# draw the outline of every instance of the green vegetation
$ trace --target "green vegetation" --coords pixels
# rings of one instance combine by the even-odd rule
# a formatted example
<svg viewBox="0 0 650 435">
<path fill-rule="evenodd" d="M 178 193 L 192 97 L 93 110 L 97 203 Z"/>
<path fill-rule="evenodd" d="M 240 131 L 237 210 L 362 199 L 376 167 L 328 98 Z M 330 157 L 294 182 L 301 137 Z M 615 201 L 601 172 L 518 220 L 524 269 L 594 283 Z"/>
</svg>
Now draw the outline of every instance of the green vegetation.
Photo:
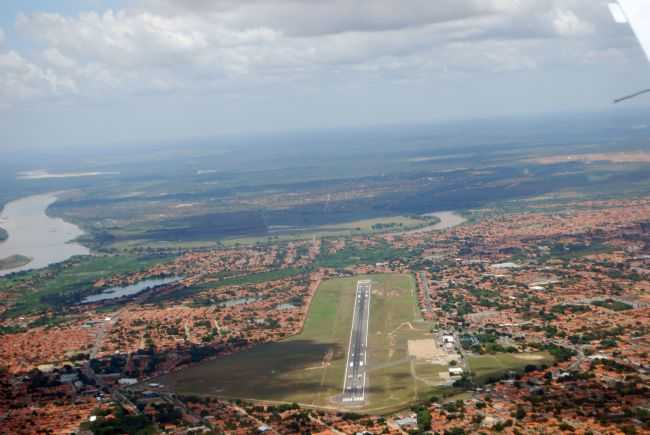
<svg viewBox="0 0 650 435">
<path fill-rule="evenodd" d="M 349 230 L 359 232 L 382 231 L 389 230 L 414 228 L 426 224 L 431 224 L 435 223 L 435 220 L 422 218 L 417 216 L 394 216 L 392 217 L 385 217 L 370 219 L 366 219 L 339 224 L 321 227 L 322 229 L 345 230 Z"/>
<path fill-rule="evenodd" d="M 431 429 L 432 419 L 430 412 L 426 406 L 422 406 L 416 409 L 418 429 L 422 431 L 428 431 Z"/>
<path fill-rule="evenodd" d="M 415 401 L 428 399 L 435 392 L 440 392 L 438 373 L 447 369 L 427 363 L 412 365 L 408 357 L 408 339 L 426 338 L 431 327 L 420 320 L 415 298 L 413 278 L 408 275 L 388 274 L 329 280 L 322 283 L 313 300 L 302 333 L 284 341 L 259 345 L 249 350 L 200 364 L 189 369 L 163 376 L 159 381 L 184 394 L 210 394 L 224 397 L 292 402 L 325 407 L 332 406 L 331 399 L 340 394 L 344 373 L 356 284 L 359 279 L 370 278 L 373 282 L 368 356 L 369 372 L 369 407 L 363 411 L 384 412 L 407 406 Z"/>
<path fill-rule="evenodd" d="M 26 328 L 19 326 L 0 326 L 0 335 L 11 334 L 19 333 L 21 332 L 25 332 Z"/>
<path fill-rule="evenodd" d="M 582 313 L 587 312 L 591 310 L 589 306 L 583 305 L 563 304 L 554 305 L 551 309 L 551 313 L 560 314 L 564 315 L 570 313 Z"/>
<path fill-rule="evenodd" d="M 48 268 L 43 271 L 29 271 L 0 279 L 0 292 L 16 292 L 17 300 L 14 306 L 9 309 L 5 315 L 9 317 L 33 313 L 47 309 L 61 310 L 70 305 L 82 300 L 84 296 L 93 292 L 93 285 L 97 280 L 111 277 L 118 274 L 124 274 L 146 269 L 155 264 L 169 260 L 169 257 L 151 256 L 94 256 L 75 258 Z"/>
<path fill-rule="evenodd" d="M 491 355 L 472 356 L 468 357 L 468 362 L 474 378 L 478 383 L 483 382 L 498 378 L 509 371 L 522 371 L 528 366 L 534 365 L 539 366 L 552 364 L 553 358 L 550 353 L 544 352 L 536 353 L 520 353 L 516 354 L 508 353 L 503 353 Z"/>
<path fill-rule="evenodd" d="M 612 339 L 616 339 L 626 331 L 622 326 L 618 326 L 610 329 L 604 329 L 584 331 L 583 333 L 569 336 L 570 341 L 575 344 L 588 344 L 594 341 L 601 340 Z"/>
<path fill-rule="evenodd" d="M 388 261 L 395 258 L 406 259 L 410 256 L 407 250 L 396 250 L 386 244 L 377 247 L 367 248 L 360 248 L 353 246 L 349 246 L 333 254 L 320 257 L 317 261 L 318 266 L 336 268 L 343 268 L 351 265 L 362 264 L 373 264 Z"/>
<path fill-rule="evenodd" d="M 266 282 L 279 280 L 305 273 L 308 270 L 293 268 L 284 268 L 258 273 L 233 277 L 222 278 L 217 280 L 208 280 L 189 287 L 182 288 L 166 294 L 158 294 L 148 300 L 154 303 L 160 303 L 164 301 L 179 300 L 187 298 L 204 290 L 217 288 L 234 285 L 256 284 Z"/>
<path fill-rule="evenodd" d="M 265 399 L 310 404 L 327 404 L 328 398 L 339 393 L 344 370 L 345 356 L 354 300 L 352 280 L 345 286 L 338 280 L 323 282 L 314 299 L 302 333 L 285 341 L 259 345 L 250 350 L 195 366 L 190 370 L 181 371 L 165 377 L 160 381 L 182 393 L 192 393 L 213 394 L 228 397 Z"/>
<path fill-rule="evenodd" d="M 516 352 L 516 350 L 508 350 L 497 342 L 501 336 L 493 329 L 489 329 L 477 335 L 463 334 L 460 338 L 460 343 L 464 349 L 469 350 L 478 354 L 505 352 Z"/>
<path fill-rule="evenodd" d="M 565 244 L 557 243 L 552 246 L 549 254 L 549 258 L 555 258 L 568 259 L 609 252 L 613 249 L 606 245 L 599 243 L 594 243 L 590 245 L 577 243 L 571 244 Z"/>
<path fill-rule="evenodd" d="M 592 305 L 601 307 L 609 309 L 615 311 L 624 311 L 632 309 L 634 307 L 631 305 L 617 300 L 609 299 L 605 299 L 607 300 L 593 301 Z"/>
<path fill-rule="evenodd" d="M 5 270 L 12 269 L 24 266 L 30 263 L 32 259 L 28 257 L 20 255 L 14 255 L 0 260 L 0 270 Z"/>
<path fill-rule="evenodd" d="M 283 269 L 278 269 L 270 271 L 222 279 L 218 282 L 216 287 L 228 286 L 232 285 L 255 284 L 265 282 L 278 280 L 303 273 L 304 270 L 293 268 L 287 268 Z"/>
<path fill-rule="evenodd" d="M 428 148 L 422 144 L 439 142 L 441 132 L 418 132 L 419 137 L 389 134 L 369 140 L 354 141 L 352 147 L 349 137 L 333 135 L 328 138 L 328 154 L 315 153 L 309 145 L 300 153 L 295 153 L 295 146 L 262 140 L 251 148 L 256 156 L 254 165 L 233 146 L 212 150 L 187 144 L 181 156 L 167 149 L 153 160 L 149 154 L 137 157 L 147 162 L 147 171 L 133 167 L 133 151 L 115 154 L 110 164 L 114 169 L 134 177 L 95 177 L 92 187 L 81 189 L 55 203 L 48 212 L 87 228 L 98 247 L 149 246 L 156 247 L 195 246 L 217 240 L 228 244 L 265 242 L 270 240 L 351 235 L 376 230 L 385 231 L 417 224 L 408 217 L 437 210 L 465 210 L 471 220 L 479 214 L 467 210 L 503 204 L 504 211 L 519 211 L 552 201 L 569 205 L 577 199 L 636 198 L 649 192 L 646 164 L 585 164 L 581 162 L 536 163 L 535 159 L 544 155 L 564 155 L 583 147 L 575 144 L 599 143 L 593 130 L 576 133 L 573 151 L 543 141 L 543 146 L 530 144 L 517 150 L 498 141 L 489 147 L 478 147 L 472 141 Z M 18 183 L 0 193 L 0 199 L 6 201 L 17 195 L 30 193 L 31 183 Z M 188 169 L 200 154 L 201 166 L 210 167 L 210 171 L 177 170 L 181 166 Z M 566 245 L 569 254 L 583 255 L 594 247 Z M 62 179 L 56 181 L 62 190 L 73 190 L 78 180 Z M 611 152 L 611 144 L 592 145 L 592 151 Z M 554 252 L 566 255 L 565 245 L 560 245 Z M 111 219 L 121 224 L 111 226 Z"/>
<path fill-rule="evenodd" d="M 93 422 L 82 422 L 81 429 L 90 431 L 96 435 L 105 435 L 122 433 L 126 433 L 140 435 L 146 435 L 158 433 L 154 425 L 146 415 L 130 415 L 121 407 L 117 407 L 112 414 L 108 411 L 96 410 L 95 413 L 97 420 Z"/>
<path fill-rule="evenodd" d="M 562 362 L 567 361 L 577 354 L 575 351 L 569 348 L 561 346 L 556 345 L 552 343 L 541 345 L 533 346 L 541 351 L 545 351 L 549 353 L 557 361 Z"/>
<path fill-rule="evenodd" d="M 0 242 L 2 242 L 8 239 L 9 236 L 7 231 L 5 229 L 1 228 L 0 229 Z"/>
<path fill-rule="evenodd" d="M 431 218 L 425 219 L 418 217 L 396 216 L 392 217 L 388 217 L 365 219 L 338 224 L 326 225 L 319 226 L 307 229 L 293 229 L 289 228 L 277 234 L 252 237 L 241 237 L 226 239 L 221 242 L 224 246 L 251 245 L 261 243 L 289 241 L 296 240 L 304 240 L 313 238 L 338 237 L 343 237 L 377 232 L 396 231 L 403 231 L 417 228 L 426 225 L 431 225 L 436 223 L 436 219 Z"/>
</svg>

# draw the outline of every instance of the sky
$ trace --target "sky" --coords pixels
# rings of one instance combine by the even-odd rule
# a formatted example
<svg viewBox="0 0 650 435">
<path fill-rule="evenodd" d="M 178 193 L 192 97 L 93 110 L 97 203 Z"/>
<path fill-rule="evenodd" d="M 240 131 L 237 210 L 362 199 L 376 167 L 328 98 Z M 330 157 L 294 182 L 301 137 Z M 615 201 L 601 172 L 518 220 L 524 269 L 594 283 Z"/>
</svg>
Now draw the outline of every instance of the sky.
<svg viewBox="0 0 650 435">
<path fill-rule="evenodd" d="M 0 150 L 109 146 L 113 144 L 166 142 L 231 134 L 407 123 L 527 115 L 552 112 L 612 110 L 612 99 L 650 87 L 650 65 L 628 25 L 615 23 L 604 0 L 168 0 L 3 0 L 0 4 Z M 629 107 L 650 105 L 648 97 L 625 103 Z"/>
</svg>

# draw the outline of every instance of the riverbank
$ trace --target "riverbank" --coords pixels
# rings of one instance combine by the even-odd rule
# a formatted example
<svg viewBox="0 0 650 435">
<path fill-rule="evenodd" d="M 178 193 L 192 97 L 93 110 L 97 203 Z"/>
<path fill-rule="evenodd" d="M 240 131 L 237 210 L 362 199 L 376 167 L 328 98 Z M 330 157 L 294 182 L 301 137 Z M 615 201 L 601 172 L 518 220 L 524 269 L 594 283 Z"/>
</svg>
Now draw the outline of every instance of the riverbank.
<svg viewBox="0 0 650 435">
<path fill-rule="evenodd" d="M 394 235 L 415 234 L 433 231 L 438 231 L 454 227 L 467 221 L 467 219 L 461 215 L 453 211 L 444 211 L 440 212 L 435 212 L 422 215 L 428 217 L 437 219 L 436 224 L 428 225 L 410 230 L 391 233 L 389 235 Z"/>
<path fill-rule="evenodd" d="M 28 257 L 20 255 L 13 255 L 6 258 L 0 259 L 0 271 L 8 270 L 17 268 L 28 265 L 32 260 L 32 259 Z"/>
<path fill-rule="evenodd" d="M 90 253 L 89 249 L 73 241 L 85 233 L 77 226 L 58 218 L 54 218 L 47 215 L 47 210 L 57 199 L 57 193 L 49 193 L 25 197 L 7 203 L 2 210 L 0 217 L 3 228 L 8 234 L 8 238 L 0 244 L 0 259 L 7 259 L 20 257 L 20 261 L 7 262 L 17 265 L 0 271 L 0 276 L 15 272 L 46 267 L 51 264 L 64 261 L 75 255 L 86 255 Z M 30 261 L 25 263 L 27 257 Z"/>
</svg>

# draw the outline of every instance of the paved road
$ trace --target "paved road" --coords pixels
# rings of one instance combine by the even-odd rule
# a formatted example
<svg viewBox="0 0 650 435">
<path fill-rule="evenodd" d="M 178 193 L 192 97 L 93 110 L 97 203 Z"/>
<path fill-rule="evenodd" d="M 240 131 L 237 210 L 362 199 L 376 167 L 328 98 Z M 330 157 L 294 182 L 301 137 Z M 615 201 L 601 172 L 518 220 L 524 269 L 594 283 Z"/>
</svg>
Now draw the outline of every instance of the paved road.
<svg viewBox="0 0 650 435">
<path fill-rule="evenodd" d="M 342 402 L 361 402 L 365 401 L 366 378 L 368 325 L 370 313 L 371 283 L 367 280 L 357 282 L 353 316 L 344 381 Z"/>
</svg>

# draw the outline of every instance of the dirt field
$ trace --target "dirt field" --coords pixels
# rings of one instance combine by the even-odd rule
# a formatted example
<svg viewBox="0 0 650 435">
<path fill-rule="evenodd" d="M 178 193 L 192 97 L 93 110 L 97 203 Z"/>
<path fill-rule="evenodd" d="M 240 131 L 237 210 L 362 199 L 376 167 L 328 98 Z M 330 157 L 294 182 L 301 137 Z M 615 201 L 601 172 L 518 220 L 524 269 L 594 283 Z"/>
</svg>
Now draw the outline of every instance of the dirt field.
<svg viewBox="0 0 650 435">
<path fill-rule="evenodd" d="M 434 339 L 422 339 L 418 340 L 408 340 L 408 351 L 409 355 L 422 360 L 429 360 L 435 358 L 441 354 L 436 343 Z"/>
<path fill-rule="evenodd" d="M 439 347 L 435 339 L 431 338 L 426 339 L 412 340 L 408 340 L 408 354 L 417 360 L 422 361 L 427 361 L 433 364 L 442 365 L 448 365 L 453 360 L 460 361 L 460 356 L 455 353 L 449 353 Z"/>
</svg>

